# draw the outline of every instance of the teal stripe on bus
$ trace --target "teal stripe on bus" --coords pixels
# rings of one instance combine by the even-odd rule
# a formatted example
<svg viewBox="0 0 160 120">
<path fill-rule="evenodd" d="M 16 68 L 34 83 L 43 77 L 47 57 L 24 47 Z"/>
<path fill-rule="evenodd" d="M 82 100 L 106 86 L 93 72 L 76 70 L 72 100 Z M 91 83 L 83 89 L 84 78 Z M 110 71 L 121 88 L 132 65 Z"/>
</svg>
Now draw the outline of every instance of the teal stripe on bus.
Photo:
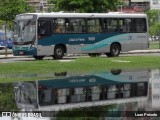
<svg viewBox="0 0 160 120">
<path fill-rule="evenodd" d="M 119 35 L 107 38 L 96 43 L 97 44 L 92 44 L 82 47 L 81 50 L 86 51 L 100 49 L 101 48 L 110 46 L 110 44 L 114 42 L 118 42 L 127 41 L 128 40 L 128 36 L 127 38 L 126 34 L 122 34 L 124 35 Z"/>
<path fill-rule="evenodd" d="M 71 45 L 86 44 L 93 44 L 101 41 L 106 39 L 106 40 L 111 37 L 116 36 L 121 34 L 119 33 L 115 33 L 103 34 L 98 33 L 94 34 L 56 34 L 47 36 L 38 40 L 38 45 L 47 46 L 59 44 L 65 44 L 63 45 L 67 44 Z M 94 39 L 95 37 L 95 41 Z"/>
</svg>

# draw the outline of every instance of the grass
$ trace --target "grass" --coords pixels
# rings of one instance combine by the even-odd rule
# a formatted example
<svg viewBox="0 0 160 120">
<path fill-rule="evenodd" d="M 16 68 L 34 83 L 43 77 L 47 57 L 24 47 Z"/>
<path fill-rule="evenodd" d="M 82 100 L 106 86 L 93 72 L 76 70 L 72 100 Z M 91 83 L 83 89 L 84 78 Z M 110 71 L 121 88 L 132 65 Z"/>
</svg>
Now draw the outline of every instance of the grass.
<svg viewBox="0 0 160 120">
<path fill-rule="evenodd" d="M 121 57 L 109 58 L 105 57 L 87 58 L 79 58 L 72 62 L 61 62 L 54 60 L 31 61 L 27 62 L 7 63 L 0 63 L 1 68 L 0 71 L 0 82 L 17 81 L 21 81 L 21 80 L 25 81 L 32 80 L 43 80 L 53 78 L 55 72 L 65 72 L 74 74 L 79 73 L 85 73 L 96 72 L 114 69 L 133 69 L 152 68 L 156 68 L 160 67 L 160 57 L 158 56 L 134 56 L 130 57 Z M 52 76 L 48 76 L 49 73 Z"/>
<path fill-rule="evenodd" d="M 149 49 L 160 49 L 160 45 L 159 41 L 153 41 L 155 42 L 150 42 L 149 45 Z"/>
<path fill-rule="evenodd" d="M 104 58 L 100 57 L 92 58 L 79 58 L 74 60 L 76 61 L 72 62 L 61 62 L 53 60 L 31 61 L 29 62 L 7 63 L 0 63 L 1 68 L 0 73 L 1 74 L 35 74 L 33 73 L 39 74 L 43 74 L 53 72 L 69 71 L 73 72 L 78 71 L 83 71 L 98 70 L 118 68 L 144 68 L 148 67 L 150 68 L 157 67 L 158 63 L 160 66 L 160 57 L 158 56 L 134 56 L 132 57 L 126 57 Z M 123 61 L 121 62 L 117 62 L 117 60 Z"/>
</svg>

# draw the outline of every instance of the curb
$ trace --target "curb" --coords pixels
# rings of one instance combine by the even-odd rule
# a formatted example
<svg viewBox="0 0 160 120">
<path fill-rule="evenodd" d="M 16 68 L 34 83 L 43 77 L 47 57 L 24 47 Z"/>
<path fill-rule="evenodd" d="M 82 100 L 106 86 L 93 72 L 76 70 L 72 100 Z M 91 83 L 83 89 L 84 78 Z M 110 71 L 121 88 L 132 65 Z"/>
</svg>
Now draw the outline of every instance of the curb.
<svg viewBox="0 0 160 120">
<path fill-rule="evenodd" d="M 160 53 L 160 49 L 158 50 L 137 50 L 126 52 L 123 53 L 125 54 L 136 54 L 149 53 Z"/>
<path fill-rule="evenodd" d="M 6 55 L 8 56 L 2 55 L 4 56 L 0 55 L 0 59 L 6 59 L 19 58 L 27 58 L 29 56 L 14 56 L 11 54 Z"/>
<path fill-rule="evenodd" d="M 160 49 L 159 50 L 135 50 L 135 51 L 130 51 L 130 52 L 122 52 L 121 54 L 142 54 L 142 53 L 160 53 Z M 11 58 L 28 58 L 28 56 L 13 56 L 13 54 L 7 54 L 7 56 L 5 56 L 5 54 L 0 54 L 0 59 L 11 59 Z M 75 54 L 73 56 L 83 56 L 79 54 Z M 69 54 L 68 57 L 72 56 L 72 55 Z M 84 55 L 84 54 L 83 55 Z"/>
</svg>

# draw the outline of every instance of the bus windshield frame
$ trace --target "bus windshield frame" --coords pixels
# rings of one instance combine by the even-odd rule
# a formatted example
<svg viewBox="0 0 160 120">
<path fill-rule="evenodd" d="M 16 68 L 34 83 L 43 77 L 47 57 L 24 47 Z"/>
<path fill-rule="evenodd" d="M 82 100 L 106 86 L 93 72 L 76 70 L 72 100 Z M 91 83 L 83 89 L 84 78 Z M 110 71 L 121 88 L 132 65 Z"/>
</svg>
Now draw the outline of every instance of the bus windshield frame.
<svg viewBox="0 0 160 120">
<path fill-rule="evenodd" d="M 17 17 L 17 18 L 14 23 L 14 31 L 13 35 L 14 39 L 13 40 L 14 44 L 20 45 L 24 44 L 27 45 L 25 44 L 30 44 L 34 42 L 36 39 L 36 20 L 32 19 L 27 19 L 27 16 L 26 19 L 21 19 Z M 24 16 L 23 16 L 24 18 L 26 17 Z"/>
</svg>

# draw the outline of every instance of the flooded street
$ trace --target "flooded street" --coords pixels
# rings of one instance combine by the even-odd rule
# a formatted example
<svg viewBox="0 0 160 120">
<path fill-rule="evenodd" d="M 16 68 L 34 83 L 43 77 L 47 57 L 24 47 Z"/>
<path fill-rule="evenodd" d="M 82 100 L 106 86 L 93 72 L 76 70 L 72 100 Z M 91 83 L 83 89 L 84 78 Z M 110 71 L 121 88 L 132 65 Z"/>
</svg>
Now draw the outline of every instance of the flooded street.
<svg viewBox="0 0 160 120">
<path fill-rule="evenodd" d="M 138 69 L 128 70 L 118 69 L 116 70 L 104 71 L 88 73 L 84 74 L 80 73 L 70 73 L 66 71 L 57 73 L 53 73 L 39 75 L 35 74 L 31 75 L 0 75 L 0 79 L 7 78 L 17 78 L 24 77 L 32 79 L 28 81 L 20 81 L 12 83 L 0 83 L 0 110 L 2 111 L 11 112 L 12 119 L 14 118 L 12 112 L 23 113 L 21 117 L 26 117 L 27 112 L 39 113 L 40 116 L 33 116 L 36 117 L 47 117 L 42 120 L 60 120 L 62 116 L 66 118 L 72 117 L 74 120 L 74 117 L 89 118 L 91 117 L 96 120 L 102 119 L 107 120 L 128 120 L 128 117 L 137 117 L 141 116 L 142 120 L 147 120 L 152 119 L 158 120 L 156 116 L 160 116 L 160 112 L 158 112 L 160 109 L 160 69 Z M 10 120 L 9 116 L 7 117 L 2 113 L 0 119 L 3 118 L 3 120 Z M 35 78 L 42 77 L 42 76 L 49 77 L 46 79 L 41 79 L 35 80 Z M 151 117 L 146 118 L 147 115 Z M 32 77 L 34 80 L 33 82 Z"/>
</svg>

